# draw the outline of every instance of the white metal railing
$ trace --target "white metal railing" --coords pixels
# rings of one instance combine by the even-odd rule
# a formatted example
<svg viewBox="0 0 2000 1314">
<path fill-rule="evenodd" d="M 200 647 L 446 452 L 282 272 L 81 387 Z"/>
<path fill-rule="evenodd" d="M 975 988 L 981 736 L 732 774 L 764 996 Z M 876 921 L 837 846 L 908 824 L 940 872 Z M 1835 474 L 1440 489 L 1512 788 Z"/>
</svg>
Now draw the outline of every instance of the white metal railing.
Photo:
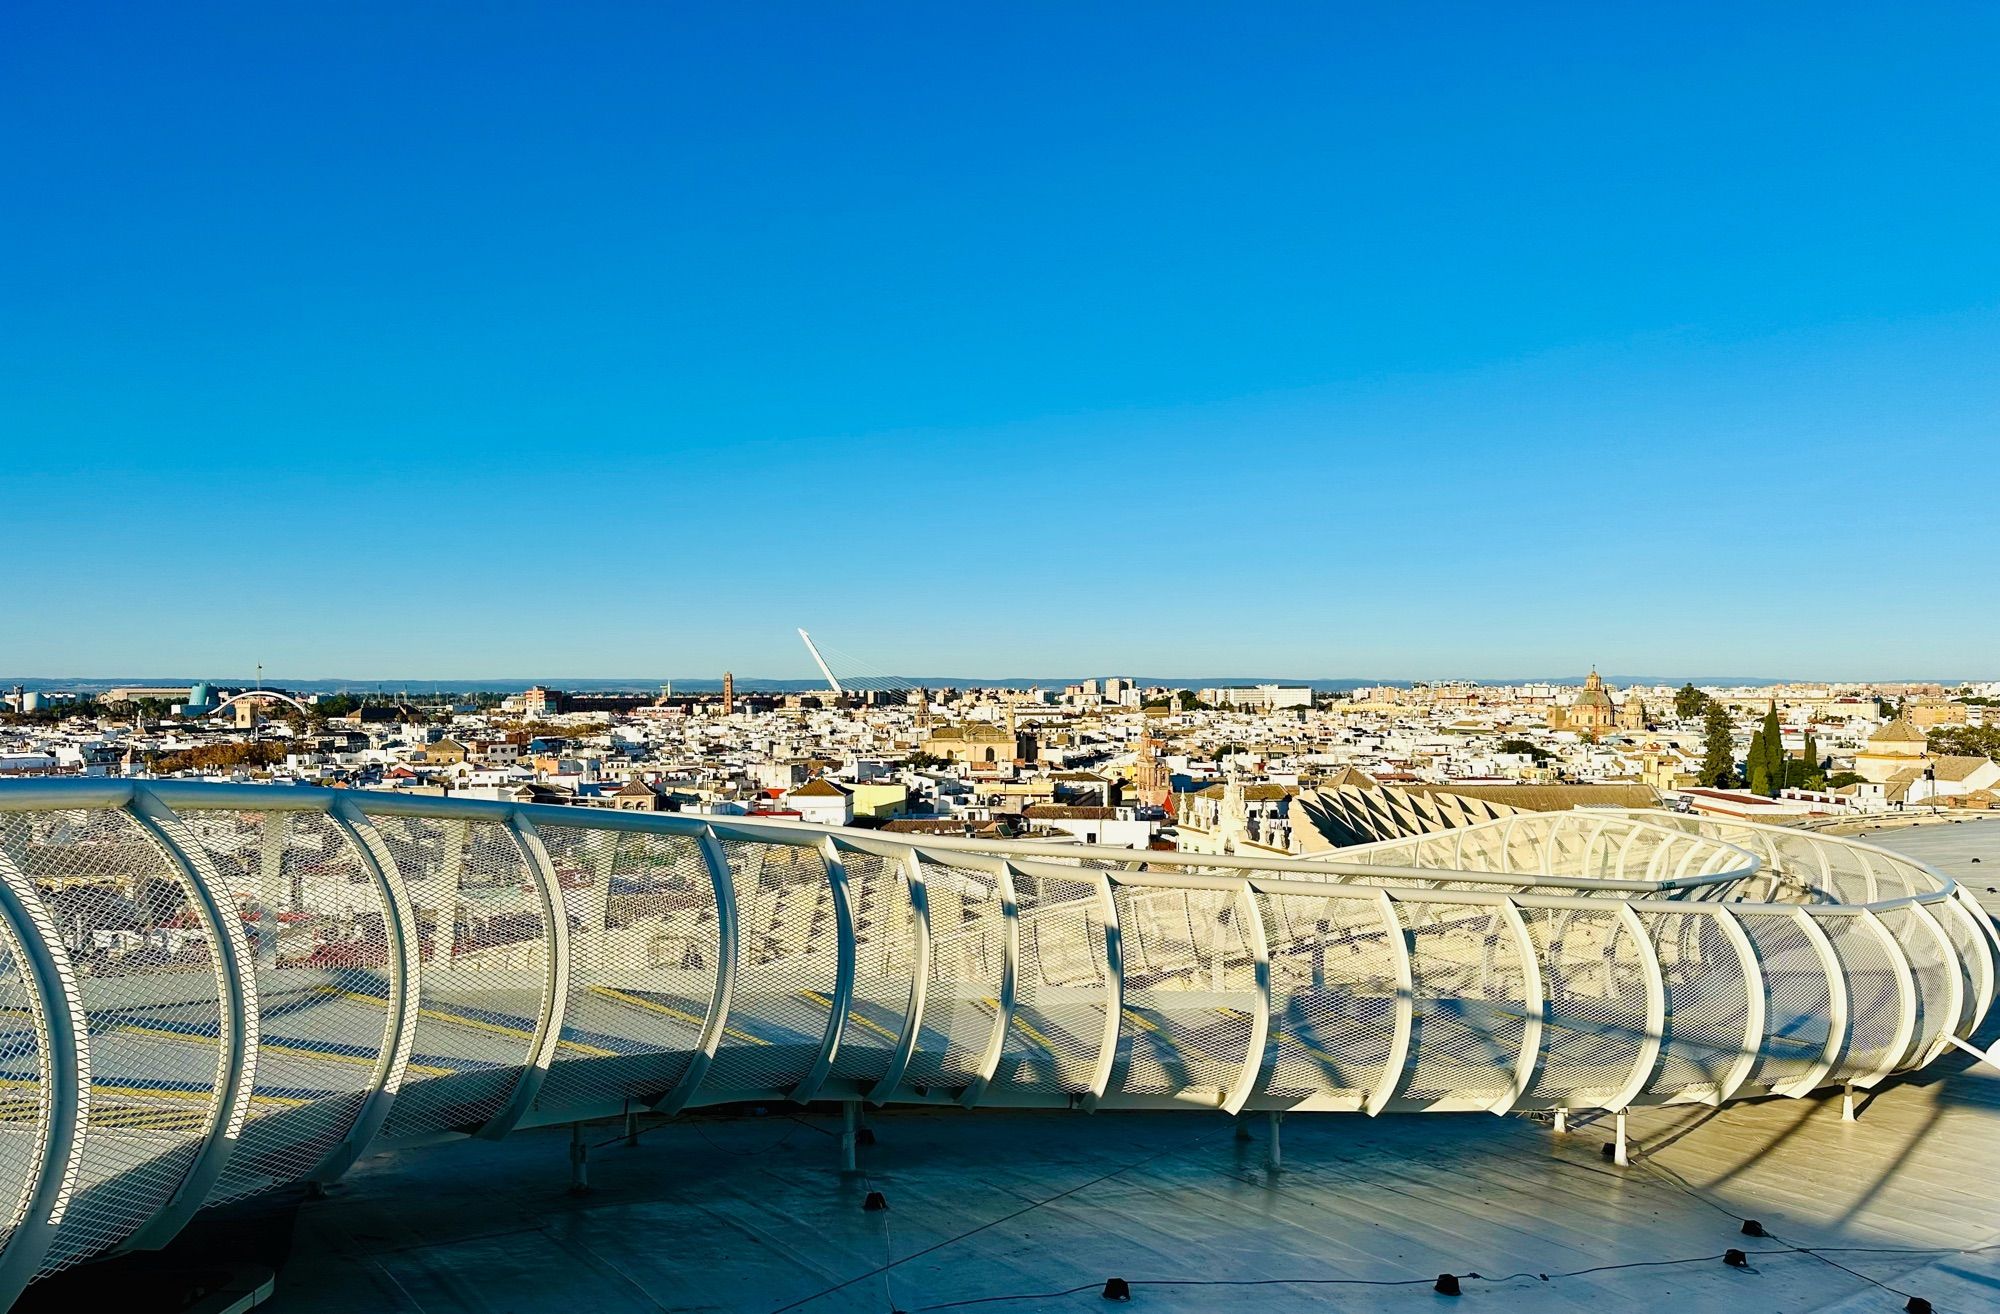
<svg viewBox="0 0 2000 1314">
<path fill-rule="evenodd" d="M 924 1102 L 1043 1107 L 1344 1111 L 1610 1109 L 1869 1085 L 1926 1063 L 1979 1026 L 1995 994 L 1994 929 L 1962 889 L 1926 865 L 1854 841 L 1737 823 L 1598 811 L 1523 815 L 1300 861 L 914 837 L 746 818 L 648 814 L 287 787 L 72 779 L 0 783 L 0 1083 L 0 1208 L 11 1209 L 0 1253 L 0 1305 L 37 1275 L 120 1249 L 161 1246 L 203 1205 L 343 1172 L 367 1146 L 750 1099 Z"/>
</svg>

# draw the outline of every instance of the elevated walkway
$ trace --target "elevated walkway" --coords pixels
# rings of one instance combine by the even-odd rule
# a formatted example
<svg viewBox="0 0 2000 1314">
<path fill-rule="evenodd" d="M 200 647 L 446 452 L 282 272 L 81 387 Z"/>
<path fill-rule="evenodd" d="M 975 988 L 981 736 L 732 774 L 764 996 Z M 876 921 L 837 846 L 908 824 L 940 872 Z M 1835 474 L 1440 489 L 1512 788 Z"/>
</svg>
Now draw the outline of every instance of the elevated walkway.
<svg viewBox="0 0 2000 1314">
<path fill-rule="evenodd" d="M 1866 1089 L 1929 1063 L 1976 1032 L 1994 998 L 1994 929 L 1958 885 L 1930 867 L 1859 842 L 1679 816 L 1598 811 L 1520 814 L 1299 862 L 903 837 L 774 822 L 186 782 L 73 780 L 0 783 L 0 1004 L 11 1024 L 0 1044 L 0 1200 L 18 1200 L 0 1252 L 0 1298 L 10 1301 L 32 1277 L 115 1251 L 164 1245 L 198 1209 L 294 1182 L 336 1180 L 365 1148 L 751 1100 L 1114 1110 L 1610 1113 L 1622 1129 L 1627 1109 Z"/>
</svg>

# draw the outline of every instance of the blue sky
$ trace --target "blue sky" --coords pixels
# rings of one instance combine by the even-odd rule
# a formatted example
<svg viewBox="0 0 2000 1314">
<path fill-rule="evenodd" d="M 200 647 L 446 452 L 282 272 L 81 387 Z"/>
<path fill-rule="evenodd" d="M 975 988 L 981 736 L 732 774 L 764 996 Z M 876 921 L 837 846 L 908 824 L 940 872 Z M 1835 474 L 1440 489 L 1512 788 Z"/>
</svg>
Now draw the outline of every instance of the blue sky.
<svg viewBox="0 0 2000 1314">
<path fill-rule="evenodd" d="M 884 670 L 969 675 L 1117 671 L 1413 676 L 1625 670 L 1860 676 L 1999 674 L 2000 181 L 1993 7 L 1697 6 L 1272 6 L 249 6 L 17 11 L 1 49 L 0 459 L 13 600 L 0 621 L 0 673 L 396 677 L 802 675 L 799 624 Z"/>
</svg>

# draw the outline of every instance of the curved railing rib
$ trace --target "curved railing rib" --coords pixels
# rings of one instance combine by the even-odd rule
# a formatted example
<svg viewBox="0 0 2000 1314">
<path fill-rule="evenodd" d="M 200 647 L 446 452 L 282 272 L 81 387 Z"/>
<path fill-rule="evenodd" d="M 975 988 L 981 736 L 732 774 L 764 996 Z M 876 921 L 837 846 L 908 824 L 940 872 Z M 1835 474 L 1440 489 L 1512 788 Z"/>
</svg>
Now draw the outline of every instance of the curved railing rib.
<svg viewBox="0 0 2000 1314">
<path fill-rule="evenodd" d="M 201 1205 L 342 1172 L 365 1147 L 753 1098 L 1058 1107 L 1503 1112 L 1803 1095 L 1831 1084 L 1870 1085 L 1921 1065 L 1978 1028 L 1994 1001 L 1999 938 L 1968 893 L 1928 866 L 1859 842 L 1741 823 L 1601 811 L 1524 815 L 1297 860 L 915 838 L 749 818 L 640 814 L 404 795 L 169 781 L 65 780 L 0 783 L 0 1005 L 9 1010 L 0 1137 L 0 1306 L 37 1275 L 125 1248 L 163 1245 Z"/>
</svg>

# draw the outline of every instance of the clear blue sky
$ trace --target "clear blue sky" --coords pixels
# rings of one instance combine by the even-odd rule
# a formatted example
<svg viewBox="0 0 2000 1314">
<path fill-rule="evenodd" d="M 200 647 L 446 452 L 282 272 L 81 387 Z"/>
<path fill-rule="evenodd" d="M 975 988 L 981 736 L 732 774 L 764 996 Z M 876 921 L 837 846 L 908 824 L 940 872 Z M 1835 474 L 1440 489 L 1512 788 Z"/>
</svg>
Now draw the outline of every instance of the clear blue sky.
<svg viewBox="0 0 2000 1314">
<path fill-rule="evenodd" d="M 1108 671 L 1414 676 L 1626 670 L 1851 676 L 2000 674 L 2000 167 L 2000 8 L 1795 6 L 871 6 L 287 5 L 16 8 L 0 47 L 0 458 L 10 602 L 0 616 L 0 673 L 404 677 L 793 675 L 809 668 L 792 632 L 801 623 L 886 671 L 980 675 Z"/>
</svg>

